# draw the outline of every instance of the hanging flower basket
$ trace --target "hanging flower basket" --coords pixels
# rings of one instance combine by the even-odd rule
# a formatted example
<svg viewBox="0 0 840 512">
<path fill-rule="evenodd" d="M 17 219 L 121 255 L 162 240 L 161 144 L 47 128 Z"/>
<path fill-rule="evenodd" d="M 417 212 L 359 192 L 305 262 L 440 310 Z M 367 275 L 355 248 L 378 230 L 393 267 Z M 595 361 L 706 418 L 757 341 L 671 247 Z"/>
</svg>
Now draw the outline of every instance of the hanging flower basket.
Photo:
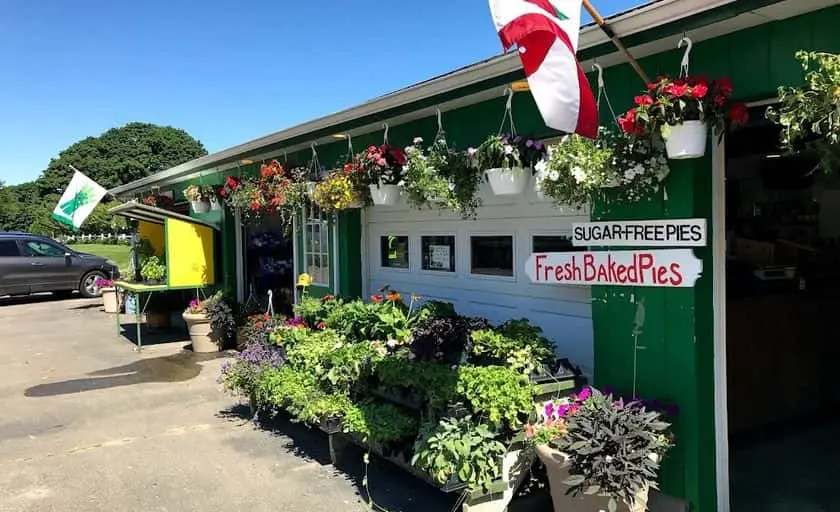
<svg viewBox="0 0 840 512">
<path fill-rule="evenodd" d="M 523 193 L 529 183 L 531 174 L 530 169 L 518 167 L 510 169 L 504 169 L 500 168 L 488 169 L 486 172 L 487 179 L 495 196 L 519 195 Z"/>
<path fill-rule="evenodd" d="M 210 209 L 210 205 L 209 201 L 199 200 L 195 201 L 190 201 L 191 209 L 196 213 L 207 213 Z"/>
<path fill-rule="evenodd" d="M 397 204 L 400 196 L 400 190 L 397 185 L 381 184 L 376 185 L 369 185 L 370 194 L 374 205 L 379 206 L 392 206 Z"/>
<path fill-rule="evenodd" d="M 707 143 L 708 128 L 705 122 L 693 120 L 695 121 L 685 121 L 676 125 L 666 125 L 662 126 L 661 131 L 665 143 L 667 155 L 671 159 L 686 159 L 699 158 L 705 155 Z"/>
<path fill-rule="evenodd" d="M 210 210 L 213 211 L 219 211 L 223 209 L 223 207 L 221 201 L 220 201 L 218 196 L 214 195 L 210 200 Z"/>
</svg>

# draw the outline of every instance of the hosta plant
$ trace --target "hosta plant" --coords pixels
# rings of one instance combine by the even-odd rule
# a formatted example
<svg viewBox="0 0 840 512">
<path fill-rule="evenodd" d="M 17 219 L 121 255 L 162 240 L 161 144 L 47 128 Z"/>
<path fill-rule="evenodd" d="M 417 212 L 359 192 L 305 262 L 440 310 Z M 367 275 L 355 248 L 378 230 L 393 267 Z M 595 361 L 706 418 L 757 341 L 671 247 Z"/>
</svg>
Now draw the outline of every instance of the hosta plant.
<svg viewBox="0 0 840 512">
<path fill-rule="evenodd" d="M 661 460 L 671 445 L 668 423 L 664 422 L 659 412 L 648 410 L 642 402 L 626 402 L 592 388 L 584 388 L 579 394 L 562 401 L 547 403 L 541 421 L 526 426 L 526 437 L 538 444 L 545 444 L 569 456 L 569 478 L 564 482 L 572 495 L 586 494 L 609 497 L 609 510 L 617 510 L 619 501 L 631 505 L 637 494 L 648 488 L 655 488 Z"/>
<path fill-rule="evenodd" d="M 768 108 L 767 117 L 782 126 L 781 143 L 788 150 L 814 150 L 818 154 L 823 169 L 830 172 L 840 168 L 840 55 L 831 53 L 798 51 L 796 56 L 806 72 L 804 87 L 794 87 L 784 86 L 779 88 L 780 106 Z"/>
</svg>

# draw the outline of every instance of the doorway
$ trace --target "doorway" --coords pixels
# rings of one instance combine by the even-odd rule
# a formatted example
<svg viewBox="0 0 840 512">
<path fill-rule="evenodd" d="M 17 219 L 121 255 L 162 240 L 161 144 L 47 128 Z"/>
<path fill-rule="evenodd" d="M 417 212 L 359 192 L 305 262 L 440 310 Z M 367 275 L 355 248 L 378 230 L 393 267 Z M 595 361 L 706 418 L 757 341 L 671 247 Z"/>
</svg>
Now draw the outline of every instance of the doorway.
<svg viewBox="0 0 840 512">
<path fill-rule="evenodd" d="M 294 302 L 294 243 L 292 230 L 283 224 L 280 216 L 264 216 L 257 220 L 244 224 L 242 228 L 242 277 L 244 284 L 244 303 L 255 312 L 264 312 L 269 310 L 269 301 L 275 313 L 290 316 Z"/>
<path fill-rule="evenodd" d="M 728 135 L 725 150 L 725 367 L 729 455 L 730 509 L 739 512 L 766 511 L 840 511 L 836 482 L 840 481 L 840 441 L 840 416 L 835 412 L 840 404 L 840 380 L 834 376 L 835 361 L 840 354 L 840 293 L 840 177 L 828 175 L 817 167 L 817 159 L 805 153 L 785 154 L 779 147 L 779 128 L 765 119 L 766 105 L 750 108 L 750 124 Z"/>
</svg>

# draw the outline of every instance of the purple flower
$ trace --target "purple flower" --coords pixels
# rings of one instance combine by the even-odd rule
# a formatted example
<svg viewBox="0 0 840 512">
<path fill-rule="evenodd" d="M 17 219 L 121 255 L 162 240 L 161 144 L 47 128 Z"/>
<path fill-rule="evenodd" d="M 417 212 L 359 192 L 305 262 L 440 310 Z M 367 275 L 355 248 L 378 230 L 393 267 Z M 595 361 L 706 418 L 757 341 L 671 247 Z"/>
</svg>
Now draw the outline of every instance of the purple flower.
<svg viewBox="0 0 840 512">
<path fill-rule="evenodd" d="M 532 148 L 530 147 L 534 146 L 534 141 L 530 139 L 528 139 L 525 144 L 525 146 L 528 148 Z"/>
<path fill-rule="evenodd" d="M 514 137 L 513 142 L 514 144 L 518 144 L 521 143 L 522 139 L 522 137 L 518 135 Z"/>
<path fill-rule="evenodd" d="M 562 404 L 564 405 L 560 405 L 557 409 L 557 416 L 559 417 L 563 417 L 567 415 L 570 411 L 571 409 L 569 405 L 567 404 Z"/>
<path fill-rule="evenodd" d="M 591 395 L 592 394 L 591 389 L 587 386 L 585 386 L 578 395 L 577 398 L 578 401 L 584 401 L 588 399 Z"/>
<path fill-rule="evenodd" d="M 543 143 L 540 141 L 535 141 L 534 144 L 534 148 L 539 151 L 542 151 L 544 147 Z"/>
<path fill-rule="evenodd" d="M 553 402 L 549 402 L 545 404 L 545 416 L 548 418 L 553 418 L 555 411 L 555 406 Z"/>
<path fill-rule="evenodd" d="M 475 148 L 471 147 L 467 149 L 467 155 L 471 157 L 475 155 L 477 151 Z"/>
</svg>

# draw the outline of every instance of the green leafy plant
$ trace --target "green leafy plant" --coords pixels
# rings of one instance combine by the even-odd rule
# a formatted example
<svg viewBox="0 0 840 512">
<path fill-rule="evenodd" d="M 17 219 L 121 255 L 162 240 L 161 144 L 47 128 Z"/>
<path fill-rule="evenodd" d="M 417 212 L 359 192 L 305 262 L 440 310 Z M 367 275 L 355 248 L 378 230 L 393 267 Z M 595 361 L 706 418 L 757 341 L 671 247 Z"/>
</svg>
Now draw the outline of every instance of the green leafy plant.
<svg viewBox="0 0 840 512">
<path fill-rule="evenodd" d="M 458 481 L 468 484 L 471 490 L 481 488 L 486 489 L 501 476 L 501 460 L 506 452 L 504 445 L 497 439 L 497 435 L 485 424 L 474 424 L 472 416 L 468 415 L 461 418 L 447 418 L 435 423 L 425 425 L 415 445 L 415 454 L 412 459 L 412 464 L 419 469 L 427 472 L 433 479 L 442 484 Z"/>
<path fill-rule="evenodd" d="M 350 399 L 346 394 L 340 393 L 328 394 L 314 393 L 305 404 L 302 405 L 297 413 L 297 419 L 308 424 L 317 424 L 331 420 L 336 420 L 342 418 L 347 411 L 352 409 L 353 405 Z"/>
<path fill-rule="evenodd" d="M 389 403 L 367 402 L 349 406 L 343 419 L 343 431 L 359 436 L 362 440 L 375 446 L 379 446 L 398 441 L 415 438 L 417 434 L 418 424 L 416 418 L 407 414 L 397 407 Z"/>
<path fill-rule="evenodd" d="M 668 432 L 669 424 L 663 421 L 660 413 L 648 410 L 642 401 L 626 402 L 592 388 L 585 388 L 567 401 L 546 404 L 544 419 L 527 427 L 525 435 L 537 443 L 546 444 L 568 455 L 570 464 L 570 477 L 565 481 L 573 495 L 584 494 L 610 497 L 609 510 L 615 511 L 620 501 L 631 505 L 636 494 L 647 486 L 657 488 L 656 481 L 661 460 L 671 445 Z"/>
<path fill-rule="evenodd" d="M 482 170 L 497 169 L 495 168 L 507 169 L 522 168 L 522 163 L 517 145 L 513 141 L 511 136 L 504 134 L 494 134 L 489 136 L 483 143 L 476 148 L 473 154 L 478 168 Z"/>
<path fill-rule="evenodd" d="M 770 107 L 767 111 L 767 117 L 782 126 L 781 142 L 785 148 L 792 150 L 813 150 L 819 155 L 821 166 L 825 171 L 830 172 L 840 168 L 840 55 L 822 52 L 797 51 L 796 56 L 806 73 L 805 77 L 806 87 L 780 87 L 778 92 L 780 101 L 779 107 Z"/>
<path fill-rule="evenodd" d="M 436 206 L 447 203 L 450 192 L 450 183 L 441 173 L 437 166 L 439 160 L 434 158 L 429 149 L 424 147 L 422 138 L 416 137 L 411 145 L 405 148 L 406 162 L 404 167 L 405 173 L 402 188 L 405 192 L 408 201 L 413 207 L 422 208 L 429 205 Z"/>
<path fill-rule="evenodd" d="M 465 151 L 457 151 L 448 144 L 444 136 L 440 136 L 429 149 L 428 158 L 442 179 L 446 181 L 449 188 L 445 197 L 448 208 L 457 213 L 464 219 L 470 219 L 475 218 L 477 209 L 481 206 L 482 202 L 478 196 L 479 188 L 484 176 L 482 170 L 473 165 L 470 157 Z"/>
<path fill-rule="evenodd" d="M 229 303 L 224 297 L 223 292 L 220 291 L 203 301 L 203 311 L 209 317 L 211 328 L 222 336 L 220 343 L 233 339 L 236 334 L 236 324 L 234 315 Z"/>
<path fill-rule="evenodd" d="M 458 376 L 457 371 L 447 364 L 428 361 L 422 361 L 414 362 L 410 361 L 401 353 L 382 359 L 377 363 L 375 371 L 381 385 L 390 388 L 404 388 L 416 392 L 420 399 L 427 402 L 433 414 L 441 411 L 458 396 L 456 392 Z"/>
<path fill-rule="evenodd" d="M 257 382 L 255 393 L 258 403 L 277 409 L 283 408 L 296 417 L 311 402 L 313 398 L 322 394 L 318 387 L 318 381 L 317 377 L 306 372 L 298 370 L 287 365 L 283 365 L 278 369 L 270 369 L 262 372 Z"/>
<path fill-rule="evenodd" d="M 554 344 L 542 335 L 542 329 L 533 325 L 526 319 L 509 321 L 496 329 L 488 329 L 472 332 L 473 348 L 471 360 L 476 364 L 483 365 L 502 365 L 527 375 L 544 373 L 555 358 L 555 349 Z"/>
<path fill-rule="evenodd" d="M 304 295 L 293 307 L 294 314 L 302 319 L 310 327 L 316 327 L 322 322 L 324 322 L 333 310 L 343 305 L 343 301 L 331 295 L 328 295 L 320 298 Z"/>
<path fill-rule="evenodd" d="M 166 266 L 157 255 L 153 255 L 146 258 L 141 267 L 140 274 L 146 281 L 159 281 L 164 279 L 166 275 Z"/>
<path fill-rule="evenodd" d="M 457 387 L 458 394 L 464 398 L 469 404 L 474 413 L 485 415 L 491 424 L 502 428 L 505 422 L 509 427 L 515 428 L 520 426 L 533 408 L 534 387 L 518 372 L 509 368 L 496 366 L 485 367 L 462 367 L 459 372 Z"/>
</svg>

